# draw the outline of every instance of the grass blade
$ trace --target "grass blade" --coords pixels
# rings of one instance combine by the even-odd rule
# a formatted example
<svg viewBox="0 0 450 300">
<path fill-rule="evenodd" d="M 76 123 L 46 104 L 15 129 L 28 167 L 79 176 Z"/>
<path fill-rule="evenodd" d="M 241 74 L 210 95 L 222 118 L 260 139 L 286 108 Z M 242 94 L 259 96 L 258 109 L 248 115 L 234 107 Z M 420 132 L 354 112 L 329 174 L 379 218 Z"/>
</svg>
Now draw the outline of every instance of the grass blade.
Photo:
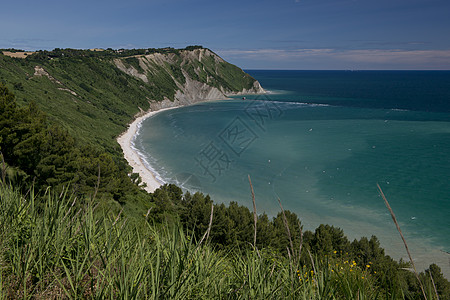
<svg viewBox="0 0 450 300">
<path fill-rule="evenodd" d="M 424 298 L 427 299 L 426 293 L 425 293 L 423 285 L 419 277 L 413 260 L 411 255 L 407 244 L 400 227 L 398 223 L 395 215 L 379 184 L 377 182 L 377 186 L 380 194 L 384 201 L 386 206 L 388 209 L 390 213 L 394 223 L 401 237 L 407 253 L 414 270 L 414 273 L 418 281 L 423 294 Z"/>
</svg>

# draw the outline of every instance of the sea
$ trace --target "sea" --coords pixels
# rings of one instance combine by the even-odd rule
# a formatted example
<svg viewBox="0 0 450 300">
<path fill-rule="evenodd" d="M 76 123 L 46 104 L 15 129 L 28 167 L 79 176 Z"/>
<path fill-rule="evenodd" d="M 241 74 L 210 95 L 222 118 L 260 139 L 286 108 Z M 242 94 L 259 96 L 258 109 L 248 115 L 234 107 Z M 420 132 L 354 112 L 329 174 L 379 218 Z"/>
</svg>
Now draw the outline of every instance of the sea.
<svg viewBox="0 0 450 300">
<path fill-rule="evenodd" d="M 296 212 L 306 230 L 314 230 L 319 224 L 328 224 L 342 228 L 350 240 L 376 235 L 387 254 L 396 259 L 408 259 L 403 244 L 377 186 L 381 188 L 395 214 L 418 268 L 423 269 L 436 262 L 442 269 L 446 277 L 450 279 L 450 71 L 317 71 L 245 70 L 260 82 L 267 94 L 236 96 L 228 100 L 207 102 L 162 112 L 143 121 L 133 143 L 149 169 L 158 174 L 158 180 L 165 183 L 174 183 L 191 192 L 199 191 L 210 195 L 215 202 L 228 203 L 234 201 L 252 208 L 252 200 L 249 177 L 255 192 L 257 211 L 273 217 L 280 211 L 279 199 L 284 209 Z"/>
</svg>

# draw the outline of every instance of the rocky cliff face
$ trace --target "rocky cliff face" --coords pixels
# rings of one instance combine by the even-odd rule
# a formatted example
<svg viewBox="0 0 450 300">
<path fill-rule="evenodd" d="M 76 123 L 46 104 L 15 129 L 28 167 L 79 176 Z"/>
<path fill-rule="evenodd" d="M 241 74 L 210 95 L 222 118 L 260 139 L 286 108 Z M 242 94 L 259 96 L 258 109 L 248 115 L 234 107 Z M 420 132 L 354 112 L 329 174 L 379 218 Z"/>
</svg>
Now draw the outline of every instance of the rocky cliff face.
<svg viewBox="0 0 450 300">
<path fill-rule="evenodd" d="M 226 62 L 217 55 L 208 49 L 197 49 L 193 50 L 182 50 L 178 53 L 163 54 L 159 53 L 114 59 L 114 64 L 122 71 L 142 81 L 143 83 L 155 86 L 161 86 L 161 81 L 164 81 L 164 85 L 173 86 L 172 93 L 169 89 L 163 101 L 151 101 L 151 109 L 154 110 L 167 107 L 192 104 L 200 101 L 225 99 L 230 95 L 263 93 L 265 92 L 258 81 L 257 81 L 237 67 Z"/>
</svg>

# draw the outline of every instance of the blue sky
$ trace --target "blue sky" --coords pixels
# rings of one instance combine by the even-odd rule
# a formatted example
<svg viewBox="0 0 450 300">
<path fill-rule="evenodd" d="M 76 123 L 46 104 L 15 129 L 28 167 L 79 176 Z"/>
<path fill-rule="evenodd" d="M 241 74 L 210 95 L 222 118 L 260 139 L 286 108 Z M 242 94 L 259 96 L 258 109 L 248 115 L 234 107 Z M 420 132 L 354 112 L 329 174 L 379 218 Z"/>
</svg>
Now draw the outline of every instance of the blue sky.
<svg viewBox="0 0 450 300">
<path fill-rule="evenodd" d="M 450 69 L 450 0 L 258 0 L 223 1 L 209 0 L 76 0 L 41 1 L 21 0 L 17 1 L 3 1 L 0 13 L 0 48 L 18 48 L 28 50 L 62 48 L 157 48 L 170 46 L 180 48 L 190 45 L 202 45 L 211 49 L 227 60 L 245 69 Z"/>
</svg>

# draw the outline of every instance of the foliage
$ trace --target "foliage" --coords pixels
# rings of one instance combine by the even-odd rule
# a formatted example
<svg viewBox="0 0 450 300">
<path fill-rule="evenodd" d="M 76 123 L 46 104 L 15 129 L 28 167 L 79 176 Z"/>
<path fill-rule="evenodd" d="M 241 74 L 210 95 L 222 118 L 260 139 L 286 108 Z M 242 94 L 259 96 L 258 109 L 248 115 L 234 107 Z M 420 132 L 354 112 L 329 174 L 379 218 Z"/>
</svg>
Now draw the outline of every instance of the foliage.
<svg viewBox="0 0 450 300">
<path fill-rule="evenodd" d="M 37 108 L 36 104 L 32 102 L 25 107 L 19 107 L 16 103 L 14 97 L 4 85 L 0 84 L 0 151 L 2 151 L 2 160 L 16 172 L 5 173 L 5 180 L 16 184 L 20 184 L 27 189 L 33 181 L 35 186 L 41 189 L 52 187 L 56 190 L 60 190 L 70 183 L 76 195 L 88 197 L 97 192 L 99 196 L 125 202 L 125 193 L 145 195 L 132 182 L 124 171 L 124 166 L 117 162 L 112 155 L 91 146 L 80 144 L 64 129 L 57 125 L 50 125 L 45 114 Z"/>
<path fill-rule="evenodd" d="M 329 289 L 332 282 L 340 282 L 331 289 L 336 293 L 347 299 L 365 296 L 370 299 L 377 297 L 397 299 L 403 295 L 409 299 L 421 296 L 421 290 L 413 274 L 405 269 L 410 266 L 403 262 L 397 262 L 386 255 L 377 238 L 373 236 L 369 239 L 364 237 L 359 240 L 349 241 L 341 229 L 328 225 L 320 225 L 314 232 L 303 231 L 298 216 L 290 211 L 279 212 L 271 221 L 265 214 L 258 216 L 257 231 L 257 249 L 285 259 L 292 259 L 290 268 L 314 270 L 319 264 L 323 272 L 314 279 L 326 284 L 322 289 Z M 209 238 L 212 245 L 226 253 L 233 253 L 238 249 L 247 253 L 255 249 L 253 244 L 253 215 L 247 207 L 231 202 L 227 207 L 223 204 L 214 204 L 210 197 L 199 193 L 192 194 L 188 192 L 183 195 L 181 189 L 174 185 L 168 184 L 156 190 L 151 197 L 156 207 L 151 216 L 155 221 L 168 220 L 167 214 L 177 214 L 181 223 L 185 228 L 188 234 L 193 236 L 196 241 L 201 240 L 209 225 L 212 205 L 214 205 L 212 226 Z M 436 285 L 439 295 L 450 295 L 447 290 L 450 284 L 443 276 L 438 266 L 431 264 L 430 269 Z M 429 283 L 428 289 L 433 299 L 430 272 L 426 271 L 421 277 L 423 282 Z M 289 235 L 283 220 L 285 215 L 289 229 Z M 296 260 L 294 256 L 301 250 L 300 260 Z M 237 256 L 239 260 L 244 258 Z M 344 280 L 345 286 L 341 286 Z"/>
<path fill-rule="evenodd" d="M 416 299 L 421 292 L 410 290 L 392 290 L 379 282 L 375 262 L 362 265 L 335 250 L 327 256 L 310 255 L 307 261 L 296 261 L 268 247 L 260 249 L 250 246 L 242 248 L 233 247 L 226 251 L 217 250 L 211 240 L 196 241 L 195 236 L 187 235 L 178 222 L 154 224 L 141 215 L 140 225 L 131 222 L 121 214 L 113 214 L 111 210 L 101 208 L 92 201 L 82 205 L 77 204 L 79 200 L 65 189 L 63 193 L 56 194 L 49 189 L 42 197 L 36 197 L 32 188 L 26 196 L 22 196 L 16 189 L 0 183 L 0 298 L 105 298 L 158 299 L 162 298 L 179 299 L 286 299 L 374 299 L 379 298 L 404 299 Z M 443 277 L 438 266 L 432 265 L 429 272 L 420 274 L 429 289 L 429 299 L 436 299 L 429 274 L 432 274 L 439 296 L 447 300 L 450 284 Z M 166 186 L 161 193 L 172 197 L 173 202 L 181 203 L 180 195 L 175 187 Z M 233 204 L 230 211 L 238 212 L 239 208 Z M 205 198 L 198 194 L 197 199 L 205 202 Z"/>
</svg>

